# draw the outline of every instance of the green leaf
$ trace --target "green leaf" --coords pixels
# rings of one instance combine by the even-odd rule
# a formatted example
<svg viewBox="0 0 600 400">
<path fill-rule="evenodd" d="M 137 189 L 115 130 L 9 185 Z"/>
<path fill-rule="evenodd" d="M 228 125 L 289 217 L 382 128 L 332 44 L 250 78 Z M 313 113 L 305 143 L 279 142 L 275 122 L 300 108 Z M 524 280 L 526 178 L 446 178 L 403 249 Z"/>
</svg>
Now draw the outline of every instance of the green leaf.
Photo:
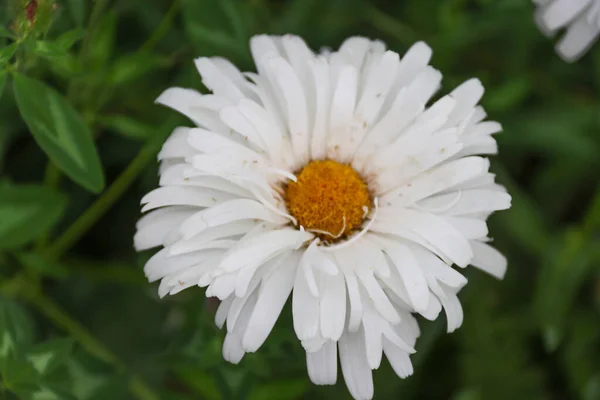
<svg viewBox="0 0 600 400">
<path fill-rule="evenodd" d="M 29 185 L 21 185 L 17 186 L 5 185 L 0 187 L 0 232 L 0 249 L 13 249 L 28 243 L 46 232 L 59 220 L 67 205 L 67 199 L 61 194 L 43 186 Z"/>
<path fill-rule="evenodd" d="M 49 41 L 38 40 L 34 44 L 32 49 L 35 54 L 41 57 L 47 58 L 51 59 L 57 57 L 62 57 L 67 54 L 67 50 L 57 44 L 57 43 Z"/>
<path fill-rule="evenodd" d="M 543 268 L 537 281 L 536 294 L 534 305 L 543 330 L 547 348 L 553 350 L 561 343 L 567 323 L 566 321 L 580 288 L 595 265 L 592 257 L 595 246 L 589 242 L 585 234 L 579 230 L 568 230 L 560 241 L 550 243 L 545 253 L 548 257 L 543 264 Z M 555 295 L 560 292 L 560 296 Z"/>
<path fill-rule="evenodd" d="M 146 139 L 151 136 L 157 130 L 150 125 L 125 115 L 108 115 L 101 118 L 99 121 L 104 127 L 120 135 L 130 138 L 139 140 L 142 139 Z"/>
<path fill-rule="evenodd" d="M 64 50 L 68 50 L 77 42 L 85 37 L 86 31 L 81 28 L 75 28 L 64 33 L 59 36 L 55 41 L 56 44 Z"/>
<path fill-rule="evenodd" d="M 51 387 L 48 385 L 23 385 L 15 388 L 15 392 L 24 399 L 31 400 L 77 400 L 74 396 L 61 389 Z"/>
<path fill-rule="evenodd" d="M 34 332 L 33 322 L 29 314 L 22 306 L 15 302 L 4 298 L 0 298 L 0 361 L 5 359 L 15 353 L 18 349 L 29 346 L 33 342 Z"/>
<path fill-rule="evenodd" d="M 230 54 L 226 54 L 244 61 L 249 59 L 248 42 L 250 34 L 245 27 L 245 16 L 252 15 L 244 3 L 235 1 L 227 0 L 216 2 L 209 0 L 184 0 L 183 5 L 183 12 L 184 26 L 188 35 L 193 43 L 206 54 L 223 54 L 224 50 Z"/>
<path fill-rule="evenodd" d="M 151 54 L 136 54 L 124 56 L 116 60 L 112 67 L 107 80 L 114 86 L 125 84 L 140 78 L 146 74 L 156 69 L 162 62 L 162 58 Z"/>
<path fill-rule="evenodd" d="M 103 16 L 98 26 L 94 31 L 89 33 L 93 35 L 93 46 L 90 46 L 89 57 L 95 69 L 103 68 L 107 64 L 108 60 L 112 58 L 114 51 L 116 33 L 117 17 L 115 12 L 109 12 Z"/>
<path fill-rule="evenodd" d="M 11 39 L 15 37 L 13 33 L 5 27 L 1 25 L 0 26 L 0 38 L 11 38 Z"/>
<path fill-rule="evenodd" d="M 22 253 L 17 255 L 19 260 L 26 268 L 44 276 L 49 276 L 57 278 L 64 278 L 68 276 L 68 268 L 54 261 L 47 260 L 46 258 L 36 253 Z"/>
<path fill-rule="evenodd" d="M 14 42 L 13 43 L 0 49 L 0 66 L 9 62 L 15 53 L 17 48 L 17 44 L 18 43 Z"/>
<path fill-rule="evenodd" d="M 248 400 L 294 400 L 302 397 L 308 390 L 310 386 L 307 379 L 303 378 L 304 379 L 295 379 L 283 380 L 272 382 L 259 386 L 253 390 Z"/>
<path fill-rule="evenodd" d="M 17 104 L 23 118 L 40 146 L 58 167 L 76 182 L 88 190 L 97 193 L 103 189 L 105 183 L 101 163 L 89 129 L 83 119 L 71 106 L 63 96 L 43 83 L 19 74 L 14 74 L 13 85 Z"/>
<path fill-rule="evenodd" d="M 72 339 L 62 339 L 52 339 L 36 346 L 27 353 L 27 358 L 40 375 L 45 375 L 51 373 L 66 362 L 72 351 L 74 343 Z"/>
</svg>

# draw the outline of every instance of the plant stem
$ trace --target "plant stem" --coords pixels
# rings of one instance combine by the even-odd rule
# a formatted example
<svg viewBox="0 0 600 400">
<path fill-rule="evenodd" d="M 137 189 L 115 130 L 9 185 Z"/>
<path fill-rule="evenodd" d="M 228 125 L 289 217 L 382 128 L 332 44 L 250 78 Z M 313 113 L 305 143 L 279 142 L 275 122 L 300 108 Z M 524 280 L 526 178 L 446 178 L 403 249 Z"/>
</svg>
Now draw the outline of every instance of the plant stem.
<svg viewBox="0 0 600 400">
<path fill-rule="evenodd" d="M 397 19 L 389 16 L 368 2 L 365 2 L 364 7 L 364 16 L 366 21 L 376 28 L 394 37 L 401 43 L 405 45 L 411 45 L 421 39 L 417 32 L 409 26 L 404 24 Z"/>
<path fill-rule="evenodd" d="M 57 188 L 60 180 L 60 171 L 52 161 L 48 160 L 46 167 L 44 181 L 44 186 L 51 188 Z M 39 252 L 43 250 L 47 246 L 49 241 L 49 236 L 47 232 L 36 241 L 35 246 L 36 251 Z"/>
<path fill-rule="evenodd" d="M 173 0 L 173 1 L 169 9 L 163 18 L 159 25 L 154 31 L 150 37 L 140 48 L 137 52 L 137 54 L 147 53 L 151 51 L 159 40 L 164 36 L 170 27 L 179 9 L 180 4 L 180 0 Z"/>
</svg>

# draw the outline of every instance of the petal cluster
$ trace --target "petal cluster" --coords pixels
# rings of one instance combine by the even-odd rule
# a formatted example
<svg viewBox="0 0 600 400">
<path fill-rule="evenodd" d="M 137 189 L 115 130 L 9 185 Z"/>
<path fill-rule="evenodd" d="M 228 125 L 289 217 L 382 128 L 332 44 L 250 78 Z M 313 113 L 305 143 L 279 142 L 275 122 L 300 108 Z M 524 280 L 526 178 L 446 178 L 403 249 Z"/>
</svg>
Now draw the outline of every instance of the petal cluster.
<svg viewBox="0 0 600 400">
<path fill-rule="evenodd" d="M 354 399 L 371 399 L 374 393 L 371 370 L 378 368 L 384 353 L 400 378 L 412 374 L 410 358 L 420 331 L 414 313 L 432 320 L 444 309 L 450 332 L 461 326 L 463 315 L 457 293 L 467 282 L 459 270 L 471 264 L 501 279 L 506 269 L 506 259 L 490 245 L 486 221 L 491 212 L 509 208 L 511 199 L 503 187 L 495 183 L 486 156 L 498 150 L 493 135 L 502 129 L 498 123 L 485 120 L 486 114 L 478 103 L 484 91 L 479 80 L 470 80 L 430 104 L 441 84 L 442 74 L 428 64 L 433 52 L 425 43 L 416 43 L 402 58 L 382 43 L 359 37 L 347 38 L 338 51 L 316 54 L 297 36 L 272 37 L 263 35 L 252 38 L 251 47 L 257 73 L 244 73 L 222 58 L 198 58 L 195 64 L 210 95 L 185 88 L 169 88 L 156 101 L 186 115 L 197 127 L 175 129 L 160 153 L 160 186 L 142 199 L 144 215 L 138 223 L 134 246 L 139 250 L 162 247 L 144 266 L 149 281 L 160 281 L 159 295 L 174 294 L 193 286 L 207 287 L 206 294 L 221 299 L 215 324 L 228 330 L 222 351 L 226 360 L 237 364 L 247 352 L 255 352 L 266 340 L 290 296 L 295 333 L 306 351 L 308 374 L 315 385 L 336 383 L 338 352 L 342 374 Z M 374 200 L 361 229 L 345 240 L 328 246 L 302 227 L 288 211 L 281 191 L 299 169 L 315 160 L 331 160 L 350 165 L 363 177 Z"/>
<path fill-rule="evenodd" d="M 536 20 L 541 30 L 548 35 L 552 35 L 562 28 L 566 29 L 566 33 L 559 41 L 555 49 L 561 57 L 567 61 L 575 61 L 588 51 L 597 39 L 600 32 L 600 0 L 533 0 L 537 6 L 536 13 Z"/>
</svg>

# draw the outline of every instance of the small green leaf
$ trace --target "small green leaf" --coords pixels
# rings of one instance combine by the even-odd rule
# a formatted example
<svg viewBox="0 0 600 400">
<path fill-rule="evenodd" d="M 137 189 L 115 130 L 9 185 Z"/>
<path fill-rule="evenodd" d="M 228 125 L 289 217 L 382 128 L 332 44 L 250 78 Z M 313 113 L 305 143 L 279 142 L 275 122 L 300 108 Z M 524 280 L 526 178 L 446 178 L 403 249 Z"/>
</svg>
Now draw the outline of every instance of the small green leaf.
<svg viewBox="0 0 600 400">
<path fill-rule="evenodd" d="M 29 384 L 31 385 L 22 385 L 16 388 L 15 387 L 15 392 L 24 399 L 31 400 L 77 400 L 74 396 L 61 389 L 51 387 L 47 385 L 40 385 L 38 386 Z"/>
<path fill-rule="evenodd" d="M 61 194 L 43 186 L 29 185 L 21 185 L 17 186 L 5 185 L 0 187 L 0 222 L 0 249 L 12 249 L 28 243 L 46 232 L 59 220 L 67 205 L 67 199 Z"/>
<path fill-rule="evenodd" d="M 145 139 L 151 136 L 156 129 L 150 125 L 124 115 L 108 115 L 101 118 L 99 122 L 106 128 L 120 135 L 134 139 Z"/>
<path fill-rule="evenodd" d="M 64 50 L 68 50 L 77 42 L 85 37 L 86 31 L 81 28 L 75 28 L 64 33 L 58 37 L 55 41 L 56 44 Z"/>
<path fill-rule="evenodd" d="M 72 339 L 52 339 L 36 346 L 27 353 L 27 358 L 40 375 L 49 374 L 57 368 L 65 363 L 72 351 L 74 343 Z"/>
<path fill-rule="evenodd" d="M 125 84 L 140 78 L 146 74 L 156 69 L 161 63 L 161 58 L 151 54 L 137 54 L 120 57 L 113 65 L 108 78 L 109 82 L 115 86 Z"/>
<path fill-rule="evenodd" d="M 105 183 L 101 163 L 89 129 L 83 119 L 71 106 L 65 98 L 53 89 L 41 82 L 24 76 L 20 74 L 14 74 L 13 85 L 17 104 L 22 116 L 39 145 L 62 171 L 83 187 L 98 194 L 103 188 Z"/>
<path fill-rule="evenodd" d="M 97 29 L 89 33 L 93 35 L 93 41 L 94 45 L 90 47 L 89 56 L 92 63 L 95 68 L 101 68 L 105 67 L 108 61 L 113 55 L 115 43 L 116 31 L 117 17 L 115 12 L 107 12 L 100 21 Z"/>
<path fill-rule="evenodd" d="M 33 342 L 33 335 L 34 330 L 33 323 L 30 316 L 24 308 L 17 303 L 8 299 L 0 298 L 0 361 L 5 359 L 15 352 L 16 349 L 28 346 Z"/>
<path fill-rule="evenodd" d="M 45 276 L 49 276 L 57 278 L 65 278 L 68 274 L 68 268 L 54 261 L 51 261 L 40 255 L 35 253 L 22 253 L 17 255 L 20 262 L 28 269 Z"/>
<path fill-rule="evenodd" d="M 57 44 L 58 43 L 47 41 L 39 40 L 34 43 L 32 51 L 40 57 L 49 58 L 61 57 L 66 54 L 66 50 Z"/>
<path fill-rule="evenodd" d="M 232 56 L 244 61 L 249 59 L 247 44 L 250 34 L 246 26 L 246 16 L 252 15 L 242 2 L 227 0 L 216 2 L 205 0 L 184 0 L 183 5 L 183 14 L 184 26 L 188 35 L 193 43 L 203 50 L 203 54 L 228 52 Z"/>
<path fill-rule="evenodd" d="M 18 43 L 14 42 L 13 43 L 0 49 L 0 66 L 4 64 L 8 63 L 15 53 L 17 48 L 17 44 Z"/>
<path fill-rule="evenodd" d="M 5 27 L 1 25 L 0 26 L 0 38 L 11 38 L 11 39 L 15 37 L 13 33 Z"/>
</svg>

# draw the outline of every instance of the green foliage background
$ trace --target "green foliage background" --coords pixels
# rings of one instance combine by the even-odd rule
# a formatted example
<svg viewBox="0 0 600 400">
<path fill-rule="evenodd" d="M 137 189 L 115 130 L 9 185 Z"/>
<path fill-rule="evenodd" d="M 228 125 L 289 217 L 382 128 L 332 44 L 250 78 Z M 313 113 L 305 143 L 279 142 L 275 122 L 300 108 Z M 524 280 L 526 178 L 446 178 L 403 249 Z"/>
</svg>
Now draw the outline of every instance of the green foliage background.
<svg viewBox="0 0 600 400">
<path fill-rule="evenodd" d="M 197 288 L 160 301 L 155 286 L 145 282 L 141 268 L 150 254 L 136 254 L 131 246 L 141 197 L 157 184 L 156 152 L 173 125 L 188 122 L 152 103 L 160 92 L 171 85 L 202 87 L 191 60 L 200 55 L 225 55 L 245 70 L 252 69 L 247 43 L 254 33 L 300 33 L 313 48 L 338 46 L 345 37 L 356 34 L 384 40 L 390 48 L 402 53 L 415 41 L 425 39 L 434 50 L 433 64 L 444 73 L 444 92 L 473 76 L 481 78 L 487 90 L 483 103 L 491 117 L 505 125 L 499 137 L 500 155 L 494 158 L 492 169 L 513 196 L 513 208 L 491 218 L 490 229 L 497 245 L 509 258 L 509 270 L 503 282 L 469 269 L 469 283 L 460 296 L 466 315 L 464 326 L 451 335 L 445 334 L 445 321 L 422 322 L 423 333 L 413 359 L 416 372 L 410 379 L 399 380 L 386 362 L 375 373 L 376 399 L 600 399 L 600 45 L 577 64 L 566 64 L 554 54 L 552 41 L 542 36 L 532 21 L 533 6 L 529 0 L 288 0 L 37 0 L 5 0 L 0 7 L 0 397 L 43 400 L 172 399 L 275 400 L 349 398 L 340 374 L 336 387 L 313 387 L 306 376 L 304 354 L 294 335 L 288 310 L 265 345 L 237 366 L 227 365 L 219 354 L 223 336 L 212 324 L 215 305 Z"/>
</svg>

